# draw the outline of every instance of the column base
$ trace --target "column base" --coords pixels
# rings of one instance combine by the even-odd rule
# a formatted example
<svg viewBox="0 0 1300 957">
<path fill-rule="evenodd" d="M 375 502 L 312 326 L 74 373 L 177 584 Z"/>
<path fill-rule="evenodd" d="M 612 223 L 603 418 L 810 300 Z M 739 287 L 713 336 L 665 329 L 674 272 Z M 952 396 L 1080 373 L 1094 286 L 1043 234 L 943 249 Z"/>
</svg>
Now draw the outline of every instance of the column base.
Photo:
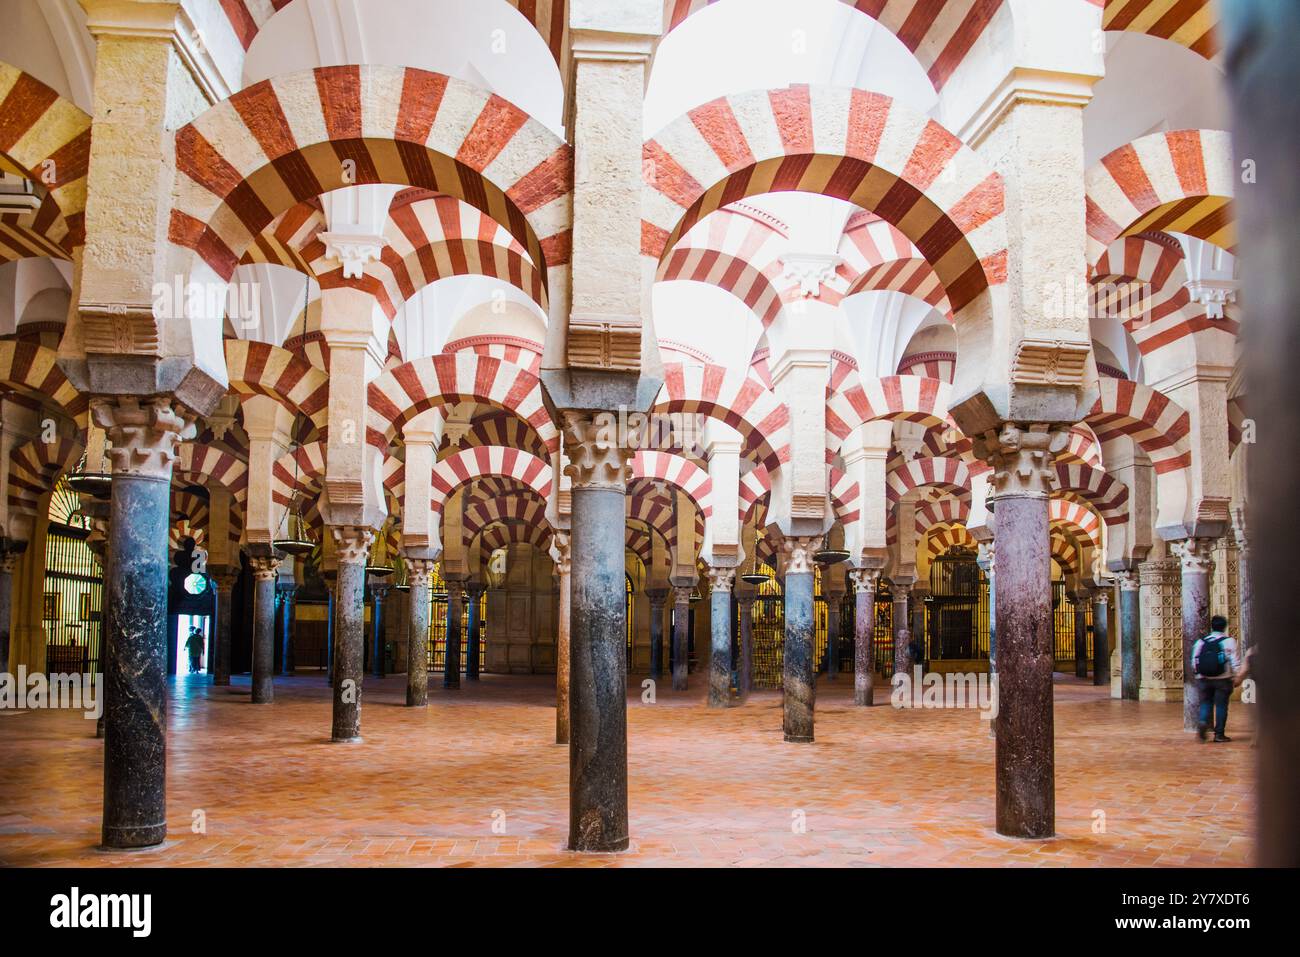
<svg viewBox="0 0 1300 957">
<path fill-rule="evenodd" d="M 784 741 L 792 743 L 814 743 L 814 738 L 810 735 L 805 736 L 786 733 L 783 736 Z"/>
<path fill-rule="evenodd" d="M 103 827 L 101 837 L 101 849 L 111 851 L 128 851 L 149 849 L 163 843 L 166 839 L 167 827 L 165 823 L 134 827 Z"/>
<path fill-rule="evenodd" d="M 619 853 L 627 851 L 630 845 L 630 841 L 627 837 L 623 839 L 605 844 L 601 843 L 590 846 L 577 847 L 574 842 L 571 842 L 568 849 L 573 852 L 578 853 Z"/>
<path fill-rule="evenodd" d="M 330 738 L 330 744 L 359 744 L 363 742 L 363 738 L 359 735 L 345 738 Z"/>
</svg>

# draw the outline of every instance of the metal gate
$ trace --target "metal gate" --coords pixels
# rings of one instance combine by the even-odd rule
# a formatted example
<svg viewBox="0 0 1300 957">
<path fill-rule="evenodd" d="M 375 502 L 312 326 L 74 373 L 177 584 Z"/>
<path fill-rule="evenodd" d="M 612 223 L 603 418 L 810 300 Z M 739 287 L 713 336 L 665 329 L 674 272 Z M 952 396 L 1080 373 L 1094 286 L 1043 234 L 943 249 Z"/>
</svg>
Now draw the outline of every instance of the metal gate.
<svg viewBox="0 0 1300 957">
<path fill-rule="evenodd" d="M 101 666 L 103 577 L 99 561 L 86 543 L 90 533 L 88 528 L 51 521 L 47 532 L 43 602 L 43 621 L 46 643 L 46 669 L 49 674 L 98 672 Z"/>
<path fill-rule="evenodd" d="M 975 555 L 967 550 L 954 550 L 933 560 L 930 569 L 928 607 L 926 618 L 926 646 L 928 660 L 965 660 L 988 659 L 988 581 L 975 560 Z"/>
<path fill-rule="evenodd" d="M 445 672 L 447 628 L 448 594 L 446 584 L 441 575 L 441 564 L 437 563 L 430 575 L 429 587 L 431 604 L 430 631 L 427 643 L 428 665 L 431 672 L 440 674 Z M 466 592 L 461 602 L 460 643 L 459 659 L 461 672 L 466 673 L 468 662 L 468 637 L 470 598 Z M 486 669 L 486 624 L 487 596 L 485 588 L 478 597 L 479 651 L 478 672 L 483 673 Z"/>
<path fill-rule="evenodd" d="M 775 569 L 764 563 L 758 570 L 769 575 L 768 581 L 757 587 L 751 614 L 751 678 L 753 687 L 757 689 L 781 689 L 782 683 L 784 624 L 784 606 L 781 585 L 775 574 Z"/>
<path fill-rule="evenodd" d="M 1052 583 L 1053 628 L 1054 636 L 1054 657 L 1058 669 L 1073 672 L 1076 659 L 1075 632 L 1075 616 L 1076 602 L 1074 596 L 1068 593 L 1065 581 L 1059 580 Z M 1093 658 L 1093 637 L 1092 604 L 1085 599 L 1083 606 L 1085 622 L 1085 660 L 1090 668 Z"/>
</svg>

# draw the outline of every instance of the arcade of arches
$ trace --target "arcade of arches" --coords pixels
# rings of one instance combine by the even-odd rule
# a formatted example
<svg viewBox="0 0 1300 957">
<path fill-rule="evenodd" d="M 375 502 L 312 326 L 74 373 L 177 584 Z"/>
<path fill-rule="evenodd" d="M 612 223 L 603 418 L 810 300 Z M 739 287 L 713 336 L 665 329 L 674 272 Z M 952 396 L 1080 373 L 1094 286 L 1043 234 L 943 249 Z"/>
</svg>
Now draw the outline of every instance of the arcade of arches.
<svg viewBox="0 0 1300 957">
<path fill-rule="evenodd" d="M 0 635 L 2 672 L 103 673 L 106 710 L 91 733 L 51 712 L 7 723 L 0 755 L 30 758 L 36 733 L 77 765 L 60 767 L 59 796 L 83 846 L 152 848 L 205 800 L 198 782 L 211 766 L 233 779 L 281 773 L 283 761 L 329 790 L 323 762 L 424 767 L 423 787 L 437 789 L 438 743 L 505 754 L 530 735 L 569 746 L 563 767 L 517 745 L 521 776 L 553 801 L 535 816 L 535 832 L 557 851 L 634 851 L 673 828 L 657 818 L 639 836 L 637 761 L 739 749 L 726 767 L 784 781 L 796 762 L 832 803 L 860 786 L 826 736 L 872 759 L 873 741 L 898 754 L 890 788 L 966 773 L 948 806 L 974 837 L 1088 834 L 1091 788 L 1118 801 L 1127 784 L 1083 733 L 1087 726 L 1147 757 L 1151 801 L 1210 751 L 1195 751 L 1190 647 L 1219 612 L 1250 647 L 1246 469 L 1254 436 L 1237 348 L 1250 291 L 1238 287 L 1233 196 L 1252 173 L 1232 155 L 1215 9 L 1209 0 L 13 0 L 0 9 Z M 889 707 L 893 675 L 996 674 L 998 715 L 909 713 Z M 1214 773 L 1237 796 L 1213 860 L 1244 863 L 1249 794 L 1239 747 L 1219 748 Z M 1175 819 L 1096 839 L 1136 863 L 1188 838 Z M 0 860 L 40 860 L 41 838 L 0 837 Z M 36 820 L 43 772 L 5 802 Z M 887 827 L 907 829 L 897 808 L 930 806 L 901 791 Z M 1253 712 L 1233 704 L 1234 727 L 1248 738 Z M 982 749 L 978 768 L 935 756 Z"/>
</svg>

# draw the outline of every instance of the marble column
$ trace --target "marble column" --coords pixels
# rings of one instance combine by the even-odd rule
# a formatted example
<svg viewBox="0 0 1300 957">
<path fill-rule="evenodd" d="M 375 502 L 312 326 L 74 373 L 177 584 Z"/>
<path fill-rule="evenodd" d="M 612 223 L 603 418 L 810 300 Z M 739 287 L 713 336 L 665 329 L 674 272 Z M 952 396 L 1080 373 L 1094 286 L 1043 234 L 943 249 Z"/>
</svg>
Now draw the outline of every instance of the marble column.
<svg viewBox="0 0 1300 957">
<path fill-rule="evenodd" d="M 232 617 L 232 602 L 233 588 L 238 578 L 237 571 L 223 569 L 213 574 L 216 587 L 217 609 L 216 628 L 214 632 L 213 665 L 213 686 L 230 686 L 231 648 L 233 638 Z"/>
<path fill-rule="evenodd" d="M 694 590 L 692 585 L 673 585 L 674 607 L 672 643 L 672 690 L 677 691 L 684 691 L 688 689 L 690 621 L 690 597 Z"/>
<path fill-rule="evenodd" d="M 667 589 L 651 589 L 646 592 L 649 602 L 650 613 L 649 630 L 651 657 L 650 676 L 656 683 L 662 679 L 664 643 L 663 638 L 663 623 L 665 603 L 668 594 Z"/>
<path fill-rule="evenodd" d="M 1110 597 L 1110 588 L 1096 588 L 1092 593 L 1093 607 L 1093 684 L 1099 686 L 1109 686 L 1111 678 L 1109 628 L 1108 614 Z"/>
<path fill-rule="evenodd" d="M 996 581 L 994 565 L 995 549 L 993 542 L 981 542 L 978 547 L 977 563 L 984 573 L 988 583 L 988 597 L 987 601 L 989 618 L 988 637 L 989 671 L 991 676 L 996 674 Z M 990 732 L 994 731 L 995 722 L 990 720 Z"/>
<path fill-rule="evenodd" d="M 568 531 L 557 530 L 552 533 L 551 555 L 559 582 L 559 594 L 557 614 L 556 689 L 556 744 L 568 744 L 570 739 L 571 616 L 571 590 L 570 535 Z"/>
<path fill-rule="evenodd" d="M 447 579 L 447 598 L 444 667 L 444 688 L 455 690 L 460 688 L 461 650 L 461 627 L 463 592 L 463 580 Z"/>
<path fill-rule="evenodd" d="M 1015 837 L 1044 838 L 1054 834 L 1053 648 L 1051 598 L 1051 561 L 1049 549 L 1049 497 L 1055 476 L 1053 455 L 1068 441 L 1068 432 L 1007 423 L 998 434 L 985 436 L 976 446 L 993 468 L 991 495 L 996 518 L 994 559 L 999 617 L 997 672 L 999 697 L 996 734 L 996 828 L 999 834 Z"/>
<path fill-rule="evenodd" d="M 293 648 L 293 611 L 297 585 L 279 585 L 276 590 L 280 601 L 279 616 L 279 628 L 282 654 L 280 675 L 292 676 L 296 670 Z"/>
<path fill-rule="evenodd" d="M 363 676 L 365 567 L 375 534 L 372 529 L 358 526 L 331 526 L 331 532 L 335 537 L 337 559 L 333 669 L 333 700 L 332 741 L 338 743 L 361 743 L 361 697 Z"/>
<path fill-rule="evenodd" d="M 911 633 L 909 625 L 909 598 L 912 586 L 910 582 L 901 580 L 893 580 L 891 584 L 893 603 L 894 673 L 908 675 L 910 680 L 912 669 Z"/>
<path fill-rule="evenodd" d="M 839 635 L 841 624 L 841 610 L 843 597 L 841 592 L 826 592 L 828 618 L 826 656 L 826 673 L 829 680 L 834 680 L 838 673 Z M 824 578 L 830 574 L 830 569 L 826 567 L 823 571 Z"/>
<path fill-rule="evenodd" d="M 334 681 L 334 658 L 336 627 L 335 615 L 336 611 L 337 579 L 337 571 L 327 571 L 322 573 L 322 577 L 325 581 L 327 602 L 326 609 L 326 673 L 327 685 L 333 686 Z"/>
<path fill-rule="evenodd" d="M 373 581 L 370 586 L 372 608 L 371 617 L 372 640 L 371 645 L 371 672 L 374 677 L 381 678 L 386 677 L 385 646 L 384 603 L 391 585 Z"/>
<path fill-rule="evenodd" d="M 427 645 L 430 632 L 431 607 L 429 586 L 430 578 L 436 564 L 433 560 L 406 558 L 409 618 L 407 660 L 407 680 L 406 703 L 408 707 L 422 707 L 427 705 L 428 695 Z"/>
<path fill-rule="evenodd" d="M 1087 652 L 1087 592 L 1081 589 L 1074 594 L 1073 609 L 1074 624 L 1075 672 L 1077 678 L 1087 678 L 1089 664 Z"/>
<path fill-rule="evenodd" d="M 1191 654 L 1195 642 L 1209 633 L 1210 613 L 1209 607 L 1210 571 L 1213 563 L 1210 540 L 1193 538 L 1174 543 L 1171 547 L 1180 562 L 1181 574 L 1182 648 L 1183 676 L 1183 729 L 1189 731 L 1195 731 L 1198 723 L 1199 695 L 1194 676 Z"/>
<path fill-rule="evenodd" d="M 1125 700 L 1139 701 L 1142 674 L 1141 665 L 1141 623 L 1140 578 L 1137 568 L 1116 572 L 1120 591 L 1120 619 L 1121 697 Z"/>
<path fill-rule="evenodd" d="M 739 661 L 737 669 L 737 685 L 738 703 L 744 703 L 752 689 L 752 614 L 755 598 L 754 594 L 737 594 L 737 612 L 739 616 Z"/>
<path fill-rule="evenodd" d="M 276 585 L 278 578 L 279 559 L 274 556 L 259 555 L 250 557 L 254 580 L 254 639 L 252 653 L 252 704 L 272 704 L 274 697 L 273 683 L 276 606 Z"/>
<path fill-rule="evenodd" d="M 814 653 L 815 630 L 813 553 L 821 546 L 821 536 L 784 537 L 780 545 L 785 556 L 784 601 L 783 692 L 783 732 L 785 742 L 810 743 L 814 740 L 815 702 Z"/>
<path fill-rule="evenodd" d="M 0 673 L 9 673 L 11 637 L 13 574 L 22 549 L 8 548 L 0 551 Z"/>
<path fill-rule="evenodd" d="M 708 708 L 725 708 L 731 704 L 731 680 L 732 622 L 731 599 L 736 571 L 735 567 L 710 567 L 708 573 L 710 584 L 710 627 L 711 639 L 708 700 Z"/>
<path fill-rule="evenodd" d="M 165 398 L 104 400 L 91 399 L 91 411 L 96 425 L 107 430 L 111 446 L 112 480 L 108 550 L 112 557 L 106 570 L 104 601 L 113 621 L 111 649 L 105 661 L 105 711 L 102 843 L 108 848 L 138 848 L 160 844 L 166 837 L 166 697 L 170 499 L 172 467 L 180 440 L 194 436 L 193 417 Z"/>
<path fill-rule="evenodd" d="M 468 605 L 467 612 L 467 619 L 466 664 L 465 671 L 467 680 L 478 681 L 480 676 L 479 672 L 480 648 L 481 637 L 479 612 L 480 598 L 483 593 L 483 587 L 479 585 L 471 585 L 466 588 Z"/>
<path fill-rule="evenodd" d="M 855 594 L 854 677 L 854 705 L 871 707 L 874 703 L 875 652 L 874 647 L 875 607 L 876 584 L 880 574 L 878 569 L 862 569 L 854 568 L 849 573 Z"/>
<path fill-rule="evenodd" d="M 569 849 L 590 852 L 622 851 L 628 847 L 626 696 L 626 601 L 624 561 L 625 498 L 632 451 L 608 441 L 608 429 L 598 424 L 591 413 L 563 412 L 566 473 L 572 480 L 571 559 L 570 820 Z"/>
<path fill-rule="evenodd" d="M 1244 656 L 1245 652 L 1253 647 L 1253 593 L 1250 574 L 1251 547 L 1248 535 L 1244 508 L 1236 507 L 1232 512 L 1233 532 L 1233 539 L 1238 551 L 1238 633 L 1235 637 L 1238 641 L 1240 653 Z"/>
</svg>

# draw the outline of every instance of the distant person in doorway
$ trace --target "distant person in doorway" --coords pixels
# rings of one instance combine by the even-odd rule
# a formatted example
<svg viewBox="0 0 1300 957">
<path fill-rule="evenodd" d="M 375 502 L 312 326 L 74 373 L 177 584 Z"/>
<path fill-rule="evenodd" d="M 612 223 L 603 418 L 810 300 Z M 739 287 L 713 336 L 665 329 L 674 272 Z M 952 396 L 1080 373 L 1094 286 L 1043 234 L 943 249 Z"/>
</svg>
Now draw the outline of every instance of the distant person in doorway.
<svg viewBox="0 0 1300 957">
<path fill-rule="evenodd" d="M 1225 733 L 1229 699 L 1233 689 L 1245 675 L 1236 640 L 1226 634 L 1227 619 L 1217 614 L 1211 620 L 1211 633 L 1195 642 L 1191 656 L 1199 697 L 1199 716 L 1197 732 L 1200 740 L 1206 741 L 1212 709 L 1214 713 L 1213 743 L 1225 743 L 1231 740 Z"/>
<path fill-rule="evenodd" d="M 190 673 L 198 673 L 201 669 L 201 661 L 204 649 L 205 639 L 202 630 L 196 626 L 191 628 L 186 644 L 186 649 L 189 656 L 190 666 Z"/>
</svg>

